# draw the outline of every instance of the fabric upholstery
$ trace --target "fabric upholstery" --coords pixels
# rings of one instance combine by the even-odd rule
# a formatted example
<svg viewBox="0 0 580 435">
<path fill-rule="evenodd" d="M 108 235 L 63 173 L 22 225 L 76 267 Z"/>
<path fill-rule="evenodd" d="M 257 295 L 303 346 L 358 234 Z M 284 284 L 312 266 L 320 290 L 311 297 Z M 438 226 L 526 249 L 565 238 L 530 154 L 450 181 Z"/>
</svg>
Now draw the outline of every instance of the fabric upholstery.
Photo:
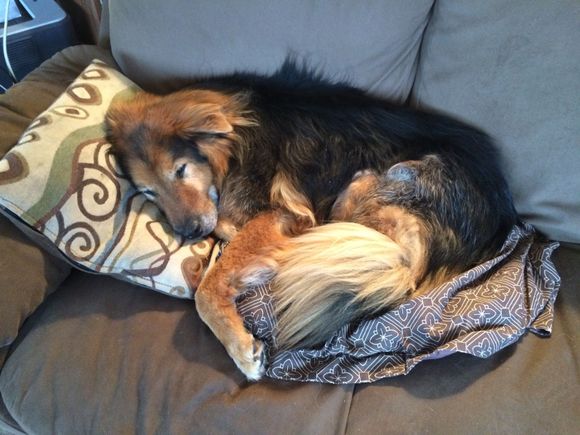
<svg viewBox="0 0 580 435">
<path fill-rule="evenodd" d="M 562 288 L 555 307 L 555 321 L 552 336 L 548 339 L 532 336 L 524 337 L 517 345 L 507 348 L 485 360 L 478 359 L 464 355 L 454 355 L 445 359 L 428 362 L 416 368 L 410 376 L 395 378 L 369 385 L 356 386 L 346 433 L 371 433 L 380 428 L 384 428 L 384 433 L 430 433 L 439 434 L 462 433 L 557 434 L 575 434 L 580 424 L 580 416 L 578 412 L 580 376 L 579 372 L 580 350 L 578 335 L 580 328 L 580 267 L 580 250 L 562 246 L 555 254 L 555 263 L 562 276 Z"/>
<path fill-rule="evenodd" d="M 498 140 L 504 157 L 504 164 L 519 214 L 552 239 L 580 243 L 580 105 L 577 98 L 580 85 L 580 3 L 573 0 L 542 2 L 492 0 L 474 3 L 443 0 L 437 2 L 422 46 L 420 66 L 414 90 L 414 98 L 423 104 L 433 106 L 463 117 L 481 127 Z"/>
<path fill-rule="evenodd" d="M 16 423 L 5 407 L 0 394 L 0 432 L 4 435 L 20 435 L 25 434 L 19 426 L 17 422 Z M 2 350 L 0 350 L 0 354 L 2 356 Z M 2 357 L 0 356 L 0 361 Z"/>
<path fill-rule="evenodd" d="M 288 2 L 284 1 L 254 0 L 241 2 L 234 0 L 205 1 L 192 3 L 176 0 L 166 0 L 160 8 L 155 0 L 125 0 L 111 2 L 109 6 L 109 35 L 113 54 L 125 74 L 148 90 L 163 90 L 184 84 L 191 76 L 246 70 L 269 73 L 280 67 L 285 57 L 291 53 L 339 79 L 351 79 L 353 83 L 390 96 L 406 98 L 412 86 L 422 34 L 432 5 L 432 0 L 376 0 L 361 2 L 324 0 L 316 2 L 305 0 Z"/>
<path fill-rule="evenodd" d="M 50 255 L 41 249 L 35 246 L 7 220 L 3 216 L 0 220 L 0 274 L 2 278 L 2 284 L 0 288 L 0 348 L 10 345 L 18 335 L 19 329 L 26 318 L 37 308 L 47 295 L 56 289 L 69 273 L 70 267 L 60 259 Z"/>
<path fill-rule="evenodd" d="M 411 374 L 360 387 L 266 381 L 258 384 L 247 384 L 221 346 L 199 319 L 191 302 L 143 291 L 123 282 L 100 276 L 91 276 L 75 271 L 60 289 L 49 297 L 27 323 L 0 376 L 0 390 L 9 414 L 30 433 L 232 433 L 377 433 L 463 433 L 467 431 L 482 433 L 536 433 L 534 427 L 545 433 L 568 433 L 580 419 L 576 413 L 579 349 L 575 337 L 580 326 L 580 294 L 578 290 L 580 251 L 562 247 L 553 256 L 562 277 L 562 288 L 555 306 L 555 319 L 552 338 L 546 339 L 528 335 L 514 345 L 486 359 L 460 355 L 422 363 Z"/>
<path fill-rule="evenodd" d="M 269 434 L 273 432 L 332 434 L 344 432 L 352 388 L 313 384 L 291 384 L 267 381 L 257 384 L 248 384 L 210 331 L 197 316 L 193 303 L 136 288 L 127 283 L 102 276 L 92 276 L 75 271 L 57 292 L 51 295 L 27 323 L 0 376 L 0 390 L 7 410 L 26 432 L 36 434 L 79 433 L 212 433 Z"/>
</svg>

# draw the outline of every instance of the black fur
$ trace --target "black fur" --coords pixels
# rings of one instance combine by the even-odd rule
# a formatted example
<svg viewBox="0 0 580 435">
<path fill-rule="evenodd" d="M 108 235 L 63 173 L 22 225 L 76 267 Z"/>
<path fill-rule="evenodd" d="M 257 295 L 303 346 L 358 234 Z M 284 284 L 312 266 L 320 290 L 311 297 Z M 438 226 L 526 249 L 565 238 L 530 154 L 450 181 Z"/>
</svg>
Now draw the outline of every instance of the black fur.
<svg viewBox="0 0 580 435">
<path fill-rule="evenodd" d="M 278 72 L 268 77 L 251 74 L 237 74 L 197 81 L 193 87 L 231 93 L 248 92 L 250 96 L 249 108 L 260 127 L 241 127 L 236 130 L 241 139 L 241 146 L 235 147 L 228 175 L 221 193 L 221 204 L 229 204 L 219 212 L 241 225 L 260 212 L 270 208 L 269 192 L 274 175 L 281 171 L 309 198 L 319 223 L 326 222 L 336 197 L 350 182 L 357 171 L 368 169 L 383 173 L 398 162 L 423 159 L 428 155 L 439 156 L 431 167 L 429 176 L 421 177 L 421 181 L 411 197 L 400 192 L 397 201 L 425 219 L 431 226 L 434 240 L 431 266 L 436 267 L 450 263 L 467 267 L 494 254 L 500 247 L 517 218 L 507 184 L 500 170 L 498 151 L 485 133 L 451 117 L 376 97 L 343 83 L 333 83 L 292 62 L 286 62 Z M 443 229 L 451 229 L 453 237 Z"/>
</svg>

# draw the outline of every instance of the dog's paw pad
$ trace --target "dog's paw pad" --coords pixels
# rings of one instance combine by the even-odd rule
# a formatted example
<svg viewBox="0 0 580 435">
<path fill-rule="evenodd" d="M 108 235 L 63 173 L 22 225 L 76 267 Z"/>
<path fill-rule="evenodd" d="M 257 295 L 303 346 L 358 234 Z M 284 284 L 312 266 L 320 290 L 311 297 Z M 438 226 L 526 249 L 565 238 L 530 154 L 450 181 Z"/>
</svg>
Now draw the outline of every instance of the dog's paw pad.
<svg viewBox="0 0 580 435">
<path fill-rule="evenodd" d="M 264 344 L 250 335 L 244 346 L 238 346 L 238 349 L 231 356 L 238 367 L 250 381 L 256 381 L 262 378 L 266 368 L 266 354 Z"/>
</svg>

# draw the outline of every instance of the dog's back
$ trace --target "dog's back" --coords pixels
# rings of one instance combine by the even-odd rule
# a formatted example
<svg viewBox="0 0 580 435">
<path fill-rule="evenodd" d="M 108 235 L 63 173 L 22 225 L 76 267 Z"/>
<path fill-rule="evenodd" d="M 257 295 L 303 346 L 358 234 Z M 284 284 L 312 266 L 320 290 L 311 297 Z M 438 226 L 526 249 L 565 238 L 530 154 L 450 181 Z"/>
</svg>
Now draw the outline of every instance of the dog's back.
<svg viewBox="0 0 580 435">
<path fill-rule="evenodd" d="M 384 172 L 400 161 L 419 160 L 430 154 L 439 155 L 452 175 L 455 187 L 454 204 L 447 206 L 448 221 L 466 240 L 477 233 L 477 245 L 498 248 L 517 218 L 507 184 L 502 174 L 497 150 L 489 137 L 478 129 L 442 114 L 417 109 L 368 94 L 345 83 L 331 83 L 307 68 L 288 62 L 277 73 L 270 77 L 248 74 L 240 74 L 203 81 L 195 85 L 232 94 L 246 92 L 249 96 L 249 107 L 260 128 L 242 127 L 237 130 L 243 144 L 233 152 L 243 164 L 232 166 L 221 197 L 227 196 L 230 188 L 238 196 L 242 182 L 245 197 L 258 207 L 247 207 L 249 215 L 270 206 L 270 195 L 273 182 L 281 178 L 308 202 L 304 206 L 312 210 L 317 223 L 328 221 L 333 203 L 350 182 L 356 172 L 368 169 Z M 444 188 L 453 190 L 453 184 Z M 478 249 L 473 243 L 469 248 Z"/>
</svg>

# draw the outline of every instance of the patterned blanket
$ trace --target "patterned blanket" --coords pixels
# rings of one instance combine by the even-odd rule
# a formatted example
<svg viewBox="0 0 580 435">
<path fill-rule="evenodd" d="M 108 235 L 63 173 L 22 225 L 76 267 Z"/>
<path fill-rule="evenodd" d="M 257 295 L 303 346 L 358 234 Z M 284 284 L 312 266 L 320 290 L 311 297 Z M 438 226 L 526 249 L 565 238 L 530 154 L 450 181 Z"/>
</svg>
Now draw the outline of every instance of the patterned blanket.
<svg viewBox="0 0 580 435">
<path fill-rule="evenodd" d="M 378 317 L 343 327 L 329 340 L 318 348 L 277 352 L 272 336 L 275 326 L 272 299 L 266 286 L 252 289 L 238 300 L 239 311 L 244 316 L 246 325 L 254 334 L 268 345 L 269 361 L 267 376 L 277 379 L 342 384 L 373 382 L 386 377 L 408 374 L 420 361 L 440 358 L 458 352 L 485 358 L 516 341 L 529 330 L 538 335 L 546 336 L 550 334 L 553 320 L 553 307 L 560 285 L 560 278 L 550 258 L 558 243 L 539 242 L 532 227 L 527 224 L 513 228 L 499 256 L 460 275 L 451 281 Z"/>
</svg>

